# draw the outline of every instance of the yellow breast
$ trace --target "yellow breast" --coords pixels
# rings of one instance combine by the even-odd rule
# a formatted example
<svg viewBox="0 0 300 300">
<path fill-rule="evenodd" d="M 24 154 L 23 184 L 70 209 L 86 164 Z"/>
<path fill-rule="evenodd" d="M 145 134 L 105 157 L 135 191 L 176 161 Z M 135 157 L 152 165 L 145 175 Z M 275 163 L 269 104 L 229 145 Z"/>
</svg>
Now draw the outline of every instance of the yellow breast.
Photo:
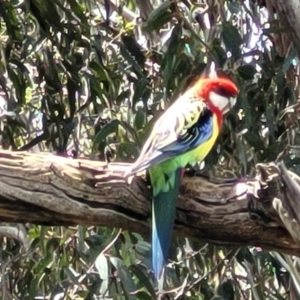
<svg viewBox="0 0 300 300">
<path fill-rule="evenodd" d="M 213 128 L 212 136 L 206 141 L 193 150 L 186 153 L 181 156 L 181 163 L 180 161 L 181 166 L 185 166 L 188 164 L 195 165 L 198 161 L 203 161 L 210 151 L 214 145 L 219 134 L 219 130 L 216 116 L 214 114 L 213 119 Z"/>
</svg>

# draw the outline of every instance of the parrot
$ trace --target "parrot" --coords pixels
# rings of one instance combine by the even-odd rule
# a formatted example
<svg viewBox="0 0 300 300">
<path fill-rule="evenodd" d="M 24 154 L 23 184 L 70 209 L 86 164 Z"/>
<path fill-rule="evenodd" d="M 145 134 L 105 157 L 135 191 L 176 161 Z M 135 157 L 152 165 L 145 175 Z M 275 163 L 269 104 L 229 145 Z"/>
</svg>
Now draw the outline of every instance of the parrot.
<svg viewBox="0 0 300 300">
<path fill-rule="evenodd" d="M 182 173 L 184 169 L 188 164 L 192 166 L 204 160 L 216 142 L 222 127 L 223 116 L 235 105 L 238 92 L 238 87 L 231 79 L 224 77 L 211 78 L 207 77 L 200 77 L 158 118 L 136 161 L 131 165 L 124 177 L 132 176 L 147 169 L 152 187 L 152 267 L 155 278 L 160 279 L 163 269 L 167 261 L 171 240 Z"/>
</svg>

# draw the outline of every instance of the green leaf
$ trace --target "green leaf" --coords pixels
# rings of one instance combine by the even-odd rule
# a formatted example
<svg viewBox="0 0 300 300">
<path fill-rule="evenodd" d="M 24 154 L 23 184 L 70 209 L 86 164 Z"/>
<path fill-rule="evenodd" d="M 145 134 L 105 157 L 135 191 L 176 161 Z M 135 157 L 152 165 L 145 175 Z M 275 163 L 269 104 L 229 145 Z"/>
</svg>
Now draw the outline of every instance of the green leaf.
<svg viewBox="0 0 300 300">
<path fill-rule="evenodd" d="M 38 259 L 40 260 L 35 264 L 34 268 L 33 268 L 36 273 L 39 274 L 43 273 L 45 269 L 51 267 L 53 264 L 53 260 L 54 258 L 52 253 L 52 256 L 47 257 L 42 259 Z"/>
<path fill-rule="evenodd" d="M 40 227 L 36 226 L 33 226 L 33 227 L 29 229 L 28 233 L 28 237 L 33 240 L 34 239 L 39 237 L 40 235 Z"/>
<path fill-rule="evenodd" d="M 146 115 L 143 109 L 139 108 L 135 116 L 134 122 L 134 126 L 137 131 L 141 130 L 144 126 L 146 122 Z"/>
<path fill-rule="evenodd" d="M 136 295 L 137 298 L 135 299 L 142 300 L 150 300 L 157 299 L 156 294 L 155 297 L 151 297 L 150 295 L 143 291 L 139 291 Z"/>
<path fill-rule="evenodd" d="M 156 299 L 156 295 L 152 282 L 151 283 L 148 276 L 147 276 L 139 265 L 131 265 L 129 269 L 136 275 L 139 280 L 139 284 L 147 289 L 152 297 L 152 299 Z"/>
<path fill-rule="evenodd" d="M 219 39 L 214 39 L 211 46 L 211 54 L 214 58 L 214 60 L 217 66 L 219 67 L 223 67 L 227 59 L 227 57 L 225 49 L 222 47 Z"/>
<path fill-rule="evenodd" d="M 254 76 L 257 72 L 256 68 L 252 65 L 251 64 L 247 64 L 247 65 L 240 66 L 237 70 L 237 71 L 241 77 L 245 80 L 250 80 L 254 78 Z"/>
<path fill-rule="evenodd" d="M 94 234 L 88 237 L 84 240 L 89 246 L 90 248 L 95 249 L 99 248 L 102 244 L 103 242 L 103 238 L 102 236 L 97 234 Z"/>
<path fill-rule="evenodd" d="M 102 242 L 100 246 L 98 246 L 101 239 L 101 238 L 104 239 L 101 236 L 97 235 L 97 240 L 90 239 L 90 237 L 85 240 L 91 245 L 91 242 L 94 242 L 93 246 L 91 246 L 90 251 L 90 258 L 91 260 L 95 260 L 98 255 L 104 250 L 108 252 L 114 247 L 114 243 L 116 242 L 116 239 L 119 234 L 118 230 L 114 230 L 110 235 L 105 238 L 104 242 Z"/>
<path fill-rule="evenodd" d="M 234 299 L 234 295 L 235 295 L 234 291 L 233 282 L 232 280 L 225 280 L 218 288 L 218 294 L 223 297 L 224 300 L 229 300 Z"/>
<path fill-rule="evenodd" d="M 122 260 L 116 257 L 110 257 L 110 261 L 112 265 L 116 268 L 117 274 L 117 278 L 118 276 L 121 280 L 123 284 L 124 288 L 124 293 L 125 291 L 128 293 L 133 292 L 136 290 L 136 286 L 132 278 L 128 268 L 125 265 Z M 133 296 L 128 296 L 129 299 L 135 299 L 135 297 Z"/>
<path fill-rule="evenodd" d="M 143 70 L 139 64 L 138 64 L 136 60 L 132 55 L 126 48 L 123 44 L 120 43 L 119 45 L 120 47 L 120 53 L 123 57 L 129 64 L 133 70 L 137 75 L 139 77 L 143 77 Z"/>
<path fill-rule="evenodd" d="M 42 274 L 36 274 L 32 280 L 30 281 L 29 292 L 29 299 L 34 299 L 36 297 L 36 293 L 39 288 L 40 283 L 40 279 L 44 277 L 40 275 Z"/>
<path fill-rule="evenodd" d="M 79 285 L 80 285 L 80 280 L 79 282 L 80 276 L 81 275 L 72 268 L 74 267 L 69 266 L 65 268 L 64 267 L 64 272 L 71 280 L 74 284 Z"/>
<path fill-rule="evenodd" d="M 117 145 L 117 155 L 119 159 L 120 157 L 120 161 L 129 161 L 136 160 L 139 154 L 139 149 L 138 151 L 137 145 L 131 142 L 124 142 Z"/>
<path fill-rule="evenodd" d="M 151 246 L 148 242 L 140 240 L 139 239 L 138 243 L 137 243 L 135 248 L 137 253 L 142 256 L 145 257 L 150 257 Z"/>
<path fill-rule="evenodd" d="M 147 76 L 143 76 L 143 78 L 138 81 L 135 86 L 135 92 L 132 98 L 133 107 L 134 106 L 135 106 L 137 102 L 143 100 L 143 95 L 144 95 L 147 88 L 148 80 Z"/>
<path fill-rule="evenodd" d="M 14 6 L 16 5 L 13 2 L 9 1 L 5 2 L 1 2 L 0 9 L 0 14 L 2 17 L 2 19 L 5 23 L 7 31 L 6 35 L 9 36 L 12 41 L 22 41 L 23 37 L 21 33 L 20 26 L 18 18 L 18 13 Z"/>
<path fill-rule="evenodd" d="M 170 5 L 173 3 L 170 1 L 164 1 L 164 2 L 150 13 L 145 27 L 144 28 L 148 31 L 158 30 L 162 28 L 166 23 L 170 21 L 172 17 L 172 13 L 170 9 Z"/>
<path fill-rule="evenodd" d="M 126 89 L 126 90 L 121 92 L 117 97 L 116 99 L 116 103 L 117 105 L 121 105 L 124 101 L 125 99 L 130 97 L 130 89 Z"/>
<path fill-rule="evenodd" d="M 222 37 L 223 40 L 227 50 L 230 51 L 234 59 L 237 60 L 239 57 L 240 59 L 242 39 L 238 29 L 229 22 L 224 22 L 223 24 Z"/>
<path fill-rule="evenodd" d="M 25 81 L 19 69 L 17 69 L 7 68 L 9 77 L 13 84 L 16 92 L 16 97 L 20 106 L 25 103 L 26 86 Z"/>
<path fill-rule="evenodd" d="M 105 141 L 105 140 L 108 136 L 109 135 L 116 132 L 120 123 L 120 121 L 116 119 L 113 120 L 102 127 L 95 137 L 93 143 L 93 147 L 94 151 L 97 149 L 101 142 Z"/>
<path fill-rule="evenodd" d="M 55 237 L 52 238 L 47 241 L 46 248 L 46 250 L 47 256 L 52 257 L 54 251 L 59 247 L 60 243 L 60 239 Z"/>
<path fill-rule="evenodd" d="M 87 20 L 85 12 L 84 6 L 77 4 L 79 3 L 75 0 L 67 0 L 67 1 L 69 4 L 71 9 L 71 13 L 74 13 L 80 20 L 80 25 L 83 26 L 87 27 Z M 66 5 L 60 7 L 66 12 L 70 11 L 67 7 Z M 60 1 L 58 1 L 57 3 L 59 6 L 60 2 Z M 71 17 L 70 15 L 69 17 Z"/>
<path fill-rule="evenodd" d="M 106 71 L 101 65 L 102 64 L 100 64 L 95 61 L 91 61 L 89 65 L 90 68 L 96 73 L 97 77 L 100 81 L 103 81 L 108 80 L 107 72 Z"/>
<path fill-rule="evenodd" d="M 120 121 L 120 125 L 125 129 L 126 136 L 125 134 L 126 138 L 128 135 L 128 133 L 131 134 L 131 135 L 137 142 L 138 138 L 137 134 L 135 130 L 129 123 L 124 121 Z"/>
<path fill-rule="evenodd" d="M 138 42 L 136 40 L 134 36 L 128 35 L 122 35 L 121 37 L 125 47 L 131 54 L 135 59 L 139 65 L 143 68 L 145 64 L 146 58 L 143 52 L 142 53 L 142 48 Z"/>
<path fill-rule="evenodd" d="M 39 21 L 42 20 L 46 22 L 50 19 L 47 17 L 51 16 L 51 25 L 56 27 L 59 28 L 61 27 L 61 19 L 59 15 L 54 1 L 45 1 L 35 0 L 31 0 L 31 5 L 33 5 L 35 6 L 37 10 L 36 12 L 36 16 L 39 15 Z"/>
</svg>

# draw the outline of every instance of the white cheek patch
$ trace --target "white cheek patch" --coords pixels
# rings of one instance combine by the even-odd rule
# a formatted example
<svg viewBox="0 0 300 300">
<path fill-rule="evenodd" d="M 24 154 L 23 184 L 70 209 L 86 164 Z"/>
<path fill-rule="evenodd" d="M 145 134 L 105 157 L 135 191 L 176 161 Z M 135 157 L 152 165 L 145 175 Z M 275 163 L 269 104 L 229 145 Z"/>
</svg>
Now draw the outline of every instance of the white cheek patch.
<svg viewBox="0 0 300 300">
<path fill-rule="evenodd" d="M 236 98 L 235 97 L 231 97 L 229 98 L 218 94 L 212 91 L 212 92 L 209 93 L 209 99 L 212 104 L 217 108 L 218 108 L 223 112 L 227 112 L 230 108 L 234 106 L 236 102 Z"/>
<path fill-rule="evenodd" d="M 212 104 L 216 107 L 220 109 L 222 111 L 228 106 L 229 102 L 229 98 L 220 95 L 212 91 L 212 92 L 209 93 L 209 99 Z"/>
<path fill-rule="evenodd" d="M 235 97 L 230 97 L 230 107 L 231 107 L 235 106 L 237 98 Z"/>
</svg>

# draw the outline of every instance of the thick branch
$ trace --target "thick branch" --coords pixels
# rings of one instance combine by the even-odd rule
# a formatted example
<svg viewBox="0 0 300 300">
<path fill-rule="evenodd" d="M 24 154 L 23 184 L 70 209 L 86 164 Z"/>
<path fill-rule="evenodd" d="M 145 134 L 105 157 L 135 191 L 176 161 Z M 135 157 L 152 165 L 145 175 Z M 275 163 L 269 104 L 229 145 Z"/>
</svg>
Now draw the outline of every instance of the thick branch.
<svg viewBox="0 0 300 300">
<path fill-rule="evenodd" d="M 54 225 L 72 225 L 77 224 L 111 226 L 130 230 L 145 234 L 149 234 L 150 214 L 150 189 L 141 177 L 135 177 L 130 185 L 124 180 L 123 173 L 128 164 L 108 164 L 101 162 L 80 159 L 76 160 L 48 154 L 15 153 L 0 150 L 0 217 L 2 221 L 23 223 L 27 222 Z M 299 247 L 288 232 L 291 228 L 287 223 L 295 217 L 286 205 L 285 181 L 281 181 L 281 170 L 273 164 L 258 166 L 258 173 L 255 179 L 222 183 L 211 182 L 207 179 L 199 176 L 185 176 L 182 183 L 177 212 L 175 229 L 178 234 L 225 245 L 255 245 L 292 254 L 300 255 Z M 293 173 L 286 172 L 283 177 L 293 180 L 296 185 L 300 182 L 297 176 L 289 177 Z"/>
</svg>

